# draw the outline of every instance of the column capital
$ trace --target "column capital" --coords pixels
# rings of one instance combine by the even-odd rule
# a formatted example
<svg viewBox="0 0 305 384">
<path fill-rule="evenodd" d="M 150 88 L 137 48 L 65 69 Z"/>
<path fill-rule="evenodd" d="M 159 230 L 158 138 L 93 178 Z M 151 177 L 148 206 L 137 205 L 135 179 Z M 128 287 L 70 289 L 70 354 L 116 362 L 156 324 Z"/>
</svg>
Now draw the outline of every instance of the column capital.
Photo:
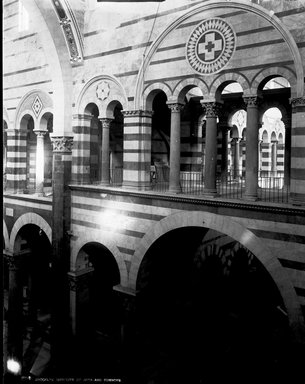
<svg viewBox="0 0 305 384">
<path fill-rule="evenodd" d="M 235 137 L 231 138 L 231 141 L 237 144 L 238 143 L 242 140 L 241 139 L 240 137 Z"/>
<path fill-rule="evenodd" d="M 53 152 L 70 152 L 72 151 L 73 141 L 73 136 L 51 136 L 51 140 L 53 145 Z"/>
<path fill-rule="evenodd" d="M 68 275 L 68 283 L 70 291 L 74 291 L 75 292 L 81 290 L 88 287 L 89 285 L 92 269 L 86 269 L 86 273 L 80 275 L 69 272 Z"/>
<path fill-rule="evenodd" d="M 259 96 L 255 95 L 251 96 L 244 96 L 243 99 L 247 107 L 258 107 L 261 99 L 260 98 Z"/>
<path fill-rule="evenodd" d="M 166 102 L 166 103 L 168 107 L 171 111 L 173 113 L 177 113 L 181 111 L 183 109 L 184 105 L 184 104 L 179 103 L 175 102 L 174 103 L 170 102 Z"/>
<path fill-rule="evenodd" d="M 205 109 L 206 117 L 206 118 L 210 118 L 214 117 L 214 118 L 218 117 L 219 114 L 221 110 L 221 104 L 220 104 L 216 102 L 205 102 L 201 101 L 201 104 L 204 109 Z"/>
<path fill-rule="evenodd" d="M 115 119 L 107 118 L 98 118 L 102 125 L 102 128 L 109 129 L 110 127 L 111 122 Z"/>
<path fill-rule="evenodd" d="M 46 130 L 40 130 L 36 129 L 38 130 L 33 130 L 33 131 L 38 137 L 42 137 L 43 138 L 46 134 L 48 131 Z"/>
<path fill-rule="evenodd" d="M 300 107 L 305 109 L 305 96 L 302 97 L 292 98 L 290 100 L 292 107 L 292 109 L 295 109 Z"/>
<path fill-rule="evenodd" d="M 5 250 L 3 254 L 9 268 L 9 270 L 14 271 L 16 271 L 20 270 L 23 266 L 25 256 L 29 253 L 28 252 L 24 252 L 14 253 L 16 254 L 6 251 Z"/>
</svg>

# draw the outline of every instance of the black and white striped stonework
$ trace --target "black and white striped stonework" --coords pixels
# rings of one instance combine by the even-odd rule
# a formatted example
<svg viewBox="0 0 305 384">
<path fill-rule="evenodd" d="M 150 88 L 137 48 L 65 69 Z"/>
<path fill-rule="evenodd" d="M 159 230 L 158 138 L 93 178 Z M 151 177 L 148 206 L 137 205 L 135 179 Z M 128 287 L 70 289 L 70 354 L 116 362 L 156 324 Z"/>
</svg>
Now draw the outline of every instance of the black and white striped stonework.
<svg viewBox="0 0 305 384">
<path fill-rule="evenodd" d="M 123 170 L 123 182 L 125 187 L 144 189 L 150 188 L 150 178 L 151 156 L 151 135 L 152 111 L 134 110 L 129 111 L 123 111 L 124 119 L 124 135 Z"/>
<path fill-rule="evenodd" d="M 8 191 L 17 192 L 23 191 L 26 187 L 27 158 L 27 144 L 26 142 L 27 132 L 25 131 L 11 129 L 7 131 L 7 157 L 6 178 L 7 182 L 6 186 Z"/>
<path fill-rule="evenodd" d="M 292 116 L 291 139 L 291 197 L 294 201 L 298 202 L 299 200 L 304 201 L 305 199 L 305 97 L 299 97 L 301 98 L 292 99 Z"/>
<path fill-rule="evenodd" d="M 78 183 L 84 184 L 85 183 L 89 183 L 90 177 L 90 128 L 91 124 L 92 116 L 88 115 L 79 115 L 73 115 L 73 129 L 74 139 L 72 153 L 72 181 Z"/>
</svg>

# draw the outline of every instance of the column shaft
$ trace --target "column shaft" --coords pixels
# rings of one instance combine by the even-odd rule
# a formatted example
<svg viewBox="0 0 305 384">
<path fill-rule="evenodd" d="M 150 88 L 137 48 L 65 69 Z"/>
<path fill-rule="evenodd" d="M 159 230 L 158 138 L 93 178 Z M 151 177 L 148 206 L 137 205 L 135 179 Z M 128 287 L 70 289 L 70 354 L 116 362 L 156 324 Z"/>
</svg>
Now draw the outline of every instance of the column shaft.
<svg viewBox="0 0 305 384">
<path fill-rule="evenodd" d="M 109 133 L 111 121 L 111 119 L 100 119 L 102 124 L 102 161 L 101 163 L 102 177 L 101 181 L 102 185 L 109 185 L 110 181 L 110 158 L 109 156 L 110 152 L 109 143 L 110 137 Z"/>
<path fill-rule="evenodd" d="M 222 180 L 226 180 L 227 179 L 228 167 L 228 129 L 226 126 L 222 128 L 222 151 L 221 170 L 221 176 Z"/>
<path fill-rule="evenodd" d="M 46 133 L 46 131 L 33 131 L 35 132 L 37 136 L 36 155 L 36 193 L 41 196 L 43 195 L 44 181 L 44 166 L 45 162 L 44 153 L 44 136 Z"/>
<path fill-rule="evenodd" d="M 170 164 L 169 187 L 169 192 L 173 193 L 177 193 L 181 192 L 180 179 L 180 146 L 181 148 L 180 139 L 180 122 L 181 110 L 183 106 L 180 104 L 174 103 L 176 104 L 167 104 L 171 110 L 171 122 L 170 145 Z"/>
<path fill-rule="evenodd" d="M 240 164 L 239 166 L 240 160 L 240 142 L 238 138 L 235 138 L 233 139 L 234 143 L 234 164 L 233 171 L 234 169 L 233 176 L 235 179 L 239 178 L 240 174 Z"/>
<path fill-rule="evenodd" d="M 246 182 L 245 198 L 251 200 L 257 200 L 258 194 L 257 195 L 258 183 L 258 132 L 259 128 L 258 119 L 258 114 L 257 97 L 245 97 L 244 99 L 247 104 L 247 122 L 246 145 Z"/>
<path fill-rule="evenodd" d="M 217 154 L 217 110 L 218 108 L 215 102 L 203 103 L 206 110 L 206 140 L 205 163 L 205 181 L 204 194 L 217 195 L 216 182 L 216 176 Z"/>
<path fill-rule="evenodd" d="M 287 117 L 284 121 L 285 127 L 285 136 L 284 157 L 284 184 L 287 188 L 290 184 L 290 180 L 291 158 L 291 118 Z"/>
</svg>

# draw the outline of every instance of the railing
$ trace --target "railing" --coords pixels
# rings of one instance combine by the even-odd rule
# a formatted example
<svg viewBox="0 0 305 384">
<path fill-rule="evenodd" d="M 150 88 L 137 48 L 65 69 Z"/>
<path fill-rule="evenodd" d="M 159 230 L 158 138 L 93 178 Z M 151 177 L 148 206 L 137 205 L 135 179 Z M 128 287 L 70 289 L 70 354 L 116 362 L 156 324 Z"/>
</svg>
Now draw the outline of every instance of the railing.
<svg viewBox="0 0 305 384">
<path fill-rule="evenodd" d="M 289 187 L 284 185 L 284 177 L 283 173 L 260 172 L 258 176 L 258 199 L 262 201 L 285 203 L 287 203 L 289 196 Z M 236 177 L 229 173 L 227 176 L 217 179 L 216 184 L 218 196 L 230 199 L 239 199 L 243 198 L 245 190 L 245 178 L 241 176 Z M 198 195 L 202 195 L 204 191 L 204 178 L 201 172 L 180 172 L 180 180 L 181 194 Z M 167 192 L 169 189 L 169 167 L 162 167 L 161 170 L 153 170 L 151 173 L 151 180 L 152 190 L 156 192 Z"/>
</svg>

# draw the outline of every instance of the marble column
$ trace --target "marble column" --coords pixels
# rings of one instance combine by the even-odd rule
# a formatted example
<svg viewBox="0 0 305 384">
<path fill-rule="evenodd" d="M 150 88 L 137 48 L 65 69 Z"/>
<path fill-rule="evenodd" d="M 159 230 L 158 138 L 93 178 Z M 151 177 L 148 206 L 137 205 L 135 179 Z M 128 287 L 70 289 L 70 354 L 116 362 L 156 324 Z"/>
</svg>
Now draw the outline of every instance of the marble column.
<svg viewBox="0 0 305 384">
<path fill-rule="evenodd" d="M 181 126 L 180 128 L 181 111 L 184 105 L 177 103 L 168 103 L 168 107 L 170 108 L 171 112 L 171 121 L 170 144 L 170 164 L 169 187 L 169 192 L 174 193 L 181 193 L 180 178 L 180 133 Z"/>
<path fill-rule="evenodd" d="M 8 332 L 7 337 L 7 358 L 15 360 L 22 366 L 23 346 L 23 295 L 22 274 L 22 270 L 24 259 L 23 253 L 16 254 L 12 254 L 7 251 L 6 250 L 4 255 L 7 261 L 9 269 L 9 282 L 8 303 L 7 328 Z"/>
<path fill-rule="evenodd" d="M 37 135 L 36 156 L 36 192 L 39 196 L 43 196 L 44 180 L 44 166 L 45 162 L 44 153 L 44 140 L 45 134 L 48 132 L 45 130 L 34 130 L 35 134 Z"/>
<path fill-rule="evenodd" d="M 284 156 L 284 183 L 285 187 L 289 187 L 290 183 L 290 178 L 291 170 L 290 172 L 291 166 L 291 118 L 292 117 L 288 116 L 286 118 L 282 119 L 285 126 L 285 135 Z"/>
<path fill-rule="evenodd" d="M 217 114 L 219 109 L 219 105 L 215 102 L 203 102 L 202 104 L 205 109 L 206 113 L 206 141 L 205 164 L 205 170 L 204 193 L 208 195 L 214 196 L 217 194 L 216 183 L 216 176 L 217 154 Z"/>
<path fill-rule="evenodd" d="M 258 196 L 258 134 L 259 130 L 258 109 L 258 96 L 253 96 L 251 97 L 244 97 L 244 100 L 247 106 L 247 121 L 246 144 L 246 168 L 245 193 L 244 197 L 248 200 L 257 200 Z"/>
<path fill-rule="evenodd" d="M 277 141 L 272 141 L 272 149 L 271 154 L 272 158 L 271 165 L 271 175 L 273 178 L 276 174 L 277 170 Z"/>
<path fill-rule="evenodd" d="M 71 194 L 69 186 L 71 175 L 71 167 L 73 138 L 70 136 L 54 136 L 51 137 L 53 145 L 53 184 L 52 188 L 53 194 L 52 225 L 52 252 L 51 275 L 52 282 L 51 301 L 51 355 L 52 363 L 56 375 L 63 375 L 67 368 L 65 364 L 65 358 L 68 352 L 70 344 L 69 307 L 69 292 L 67 274 L 69 269 L 70 239 L 69 235 L 71 215 Z"/>
<path fill-rule="evenodd" d="M 240 175 L 240 139 L 238 138 L 233 138 L 231 142 L 231 143 L 233 142 L 234 143 L 233 148 L 234 146 L 234 154 L 233 173 L 233 177 L 234 179 L 238 179 Z"/>
<path fill-rule="evenodd" d="M 225 181 L 227 180 L 228 170 L 228 136 L 229 128 L 227 124 L 227 118 L 222 118 L 218 125 L 221 130 L 222 137 L 221 144 L 221 178 L 224 182 Z"/>
<path fill-rule="evenodd" d="M 109 132 L 112 119 L 106 118 L 102 118 L 100 119 L 102 126 L 102 142 L 101 167 L 101 171 L 102 175 L 101 182 L 102 185 L 109 185 L 110 183 L 110 156 L 109 158 L 110 150 L 110 134 Z"/>
</svg>

